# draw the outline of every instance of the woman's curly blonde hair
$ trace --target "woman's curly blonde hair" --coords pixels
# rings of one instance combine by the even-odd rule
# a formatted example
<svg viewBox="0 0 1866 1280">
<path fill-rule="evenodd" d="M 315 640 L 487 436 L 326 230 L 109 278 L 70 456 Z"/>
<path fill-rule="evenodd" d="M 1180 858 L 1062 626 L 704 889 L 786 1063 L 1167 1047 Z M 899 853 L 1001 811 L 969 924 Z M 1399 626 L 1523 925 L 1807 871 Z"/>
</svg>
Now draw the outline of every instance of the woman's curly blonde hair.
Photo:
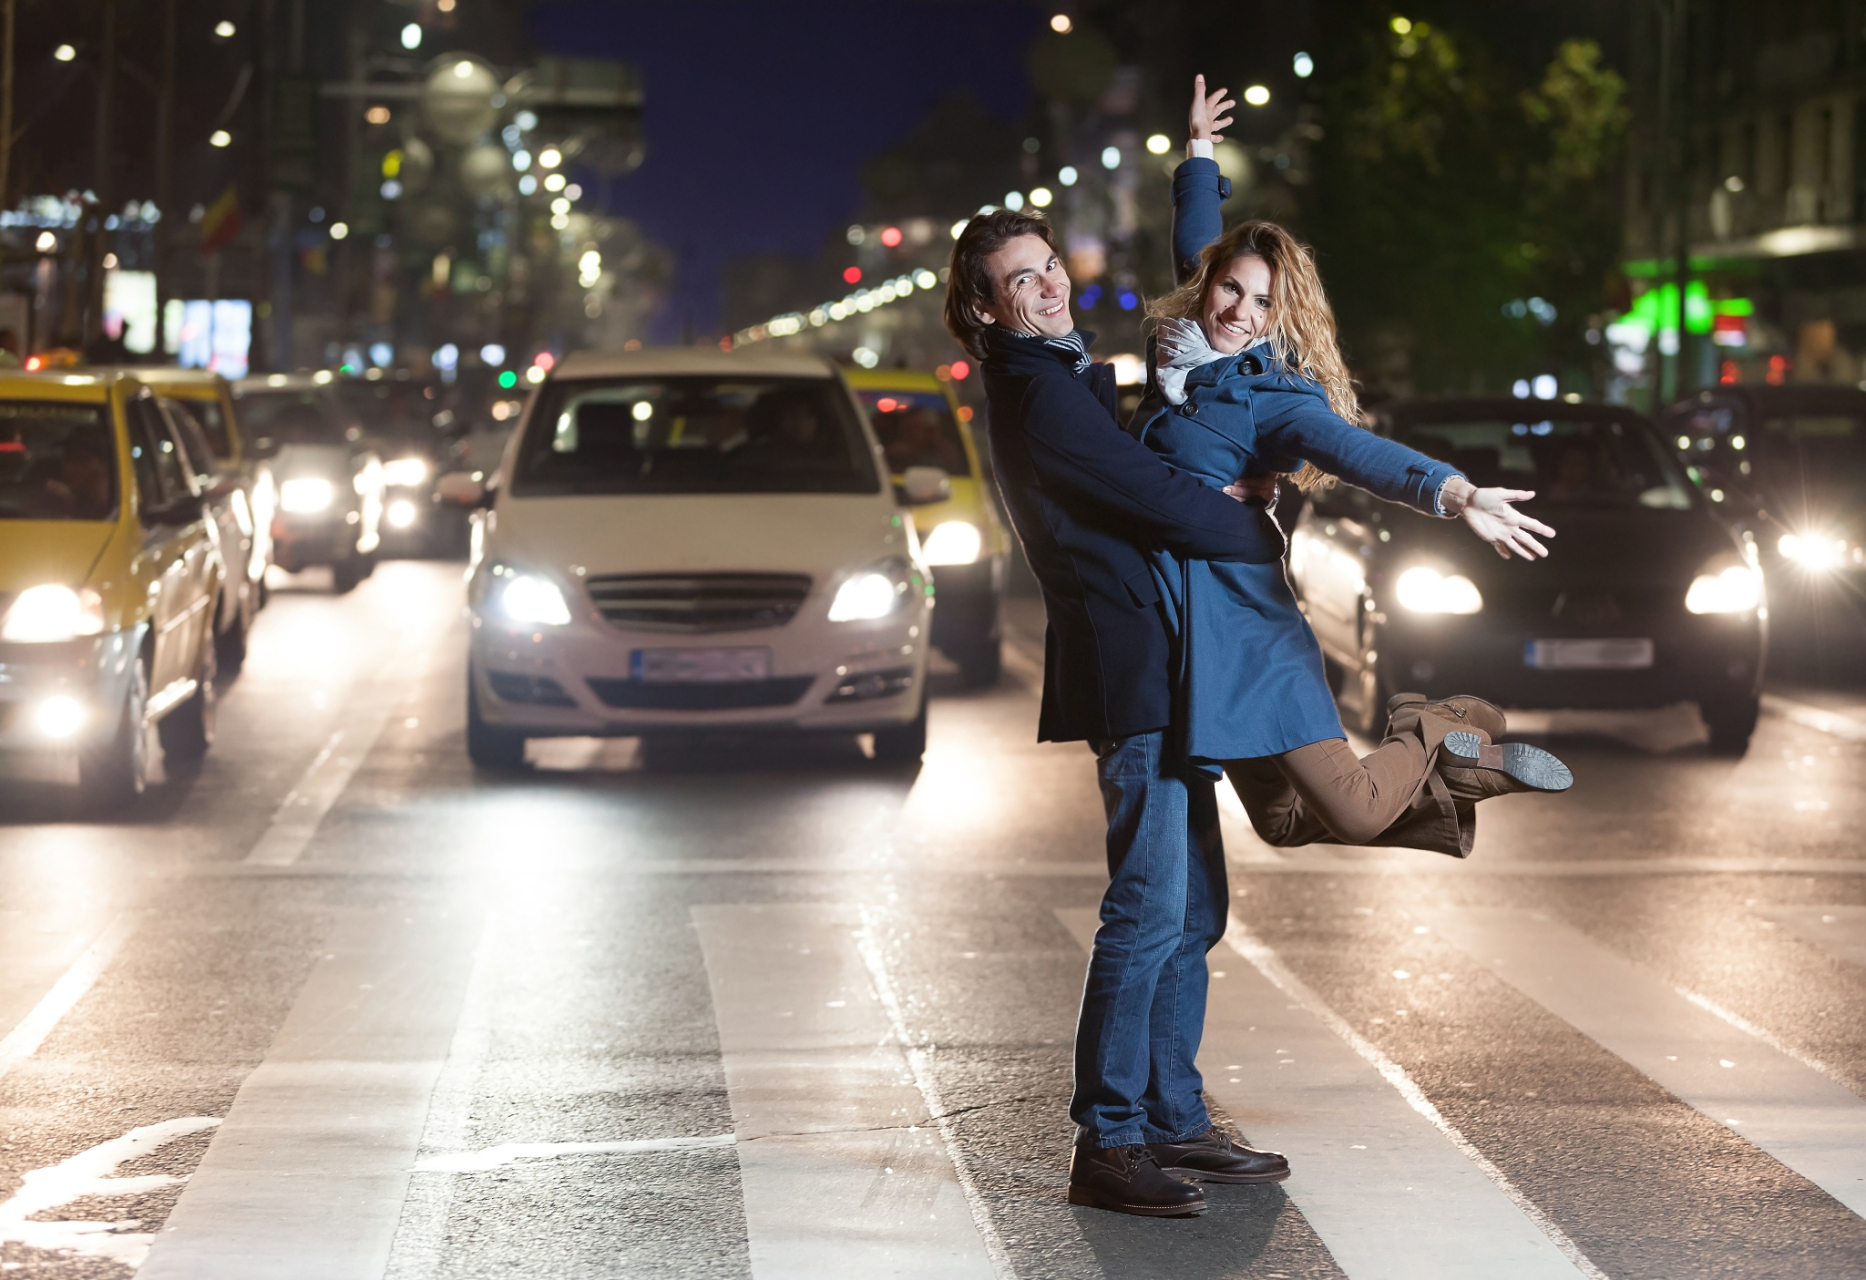
<svg viewBox="0 0 1866 1280">
<path fill-rule="evenodd" d="M 1366 426 L 1355 391 L 1340 353 L 1334 317 L 1319 277 L 1311 250 L 1278 224 L 1255 219 L 1235 225 L 1201 251 L 1198 267 L 1191 279 L 1171 293 L 1150 302 L 1146 312 L 1155 320 L 1171 317 L 1200 321 L 1206 296 L 1221 270 L 1236 258 L 1253 256 L 1262 259 L 1271 270 L 1272 282 L 1267 334 L 1275 360 L 1324 388 L 1330 408 L 1349 423 Z M 1292 479 L 1305 492 L 1327 487 L 1335 480 L 1308 463 Z"/>
</svg>

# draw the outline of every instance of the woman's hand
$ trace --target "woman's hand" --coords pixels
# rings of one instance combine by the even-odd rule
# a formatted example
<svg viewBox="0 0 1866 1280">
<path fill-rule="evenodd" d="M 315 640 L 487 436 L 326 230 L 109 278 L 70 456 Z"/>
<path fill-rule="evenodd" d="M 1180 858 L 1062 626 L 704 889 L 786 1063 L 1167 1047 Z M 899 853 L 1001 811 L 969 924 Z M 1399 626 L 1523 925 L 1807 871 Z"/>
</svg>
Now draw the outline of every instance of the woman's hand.
<svg viewBox="0 0 1866 1280">
<path fill-rule="evenodd" d="M 1235 105 L 1235 101 L 1226 97 L 1227 91 L 1222 88 L 1207 94 L 1203 74 L 1195 77 L 1195 90 L 1189 117 L 1190 138 L 1197 140 L 1209 140 L 1214 142 L 1222 140 L 1221 130 L 1228 128 L 1233 120 L 1228 113 Z"/>
<path fill-rule="evenodd" d="M 1256 500 L 1267 506 L 1273 504 L 1278 496 L 1280 475 L 1273 473 L 1241 477 L 1221 491 L 1241 502 Z"/>
<path fill-rule="evenodd" d="M 1445 483 L 1441 500 L 1447 513 L 1460 519 L 1483 541 L 1494 548 L 1506 560 L 1514 554 L 1530 560 L 1545 557 L 1548 551 L 1532 534 L 1553 538 L 1555 530 L 1515 509 L 1514 504 L 1532 499 L 1535 492 L 1495 488 L 1478 488 L 1462 477 L 1454 476 Z"/>
</svg>

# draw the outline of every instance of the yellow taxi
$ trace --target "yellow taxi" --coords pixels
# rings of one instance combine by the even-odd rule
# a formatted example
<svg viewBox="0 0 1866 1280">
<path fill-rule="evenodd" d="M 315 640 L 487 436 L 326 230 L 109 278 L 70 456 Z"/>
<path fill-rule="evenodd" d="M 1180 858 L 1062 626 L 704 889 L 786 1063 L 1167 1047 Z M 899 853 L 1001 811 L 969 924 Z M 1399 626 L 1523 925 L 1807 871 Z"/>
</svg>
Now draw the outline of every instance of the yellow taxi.
<svg viewBox="0 0 1866 1280">
<path fill-rule="evenodd" d="M 898 495 L 912 508 L 926 563 L 933 568 L 937 604 L 932 621 L 932 644 L 958 665 L 967 684 L 995 684 L 1001 672 L 1000 613 L 1009 549 L 1008 535 L 995 507 L 973 435 L 961 426 L 963 411 L 949 383 L 923 371 L 850 368 L 844 371 L 884 450 Z"/>
<path fill-rule="evenodd" d="M 243 662 L 249 630 L 266 597 L 265 571 L 272 561 L 272 526 L 277 506 L 277 486 L 270 468 L 244 436 L 236 414 L 230 385 L 225 377 L 210 370 L 154 367 L 125 370 L 160 398 L 197 471 L 218 529 L 228 580 L 214 625 L 221 674 L 235 672 Z"/>
<path fill-rule="evenodd" d="M 207 508 L 194 464 L 151 388 L 123 372 L 0 374 L 0 754 L 72 758 L 85 800 L 99 808 L 121 807 L 142 793 L 147 775 L 146 730 L 153 723 L 165 754 L 176 763 L 199 759 L 213 740 L 216 666 L 212 626 L 225 579 L 218 530 Z"/>
</svg>

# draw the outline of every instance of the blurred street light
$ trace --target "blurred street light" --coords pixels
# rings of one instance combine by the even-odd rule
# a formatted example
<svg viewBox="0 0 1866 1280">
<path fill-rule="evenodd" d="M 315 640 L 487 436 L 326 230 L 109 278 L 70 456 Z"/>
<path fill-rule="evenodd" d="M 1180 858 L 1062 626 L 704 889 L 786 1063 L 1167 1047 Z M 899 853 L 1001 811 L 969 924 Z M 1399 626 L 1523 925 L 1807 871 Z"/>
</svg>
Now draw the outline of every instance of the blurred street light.
<svg viewBox="0 0 1866 1280">
<path fill-rule="evenodd" d="M 563 190 L 567 182 L 562 173 L 550 173 L 544 180 L 543 184 L 546 190 L 554 192 Z"/>
<path fill-rule="evenodd" d="M 36 249 L 42 253 L 50 253 L 56 251 L 58 244 L 57 236 L 51 230 L 41 231 L 35 242 Z"/>
<path fill-rule="evenodd" d="M 1168 151 L 1171 145 L 1170 139 L 1166 135 L 1157 133 L 1150 136 L 1146 141 L 1147 150 L 1153 155 L 1163 155 Z"/>
<path fill-rule="evenodd" d="M 384 105 L 376 105 L 370 107 L 365 114 L 366 121 L 372 125 L 378 125 L 387 124 L 391 118 L 391 109 Z"/>
<path fill-rule="evenodd" d="M 1060 34 L 1068 34 L 1073 28 L 1072 20 L 1065 14 L 1059 13 L 1050 18 L 1050 25 L 1052 30 Z"/>
<path fill-rule="evenodd" d="M 1048 188 L 1039 186 L 1033 189 L 1029 198 L 1032 205 L 1039 208 L 1044 208 L 1050 205 L 1053 199 L 1053 194 Z"/>
<path fill-rule="evenodd" d="M 1002 206 L 1013 212 L 1021 212 L 1025 202 L 1024 196 L 1020 192 L 1012 191 L 1005 196 Z"/>
<path fill-rule="evenodd" d="M 1298 52 L 1293 58 L 1293 72 L 1299 78 L 1307 78 L 1313 73 L 1314 65 L 1312 57 L 1307 52 Z"/>
<path fill-rule="evenodd" d="M 523 172 L 531 167 L 532 157 L 528 151 L 521 149 L 513 153 L 511 162 L 515 171 Z"/>
<path fill-rule="evenodd" d="M 1391 20 L 1390 26 L 1395 33 L 1403 36 L 1409 34 L 1412 29 L 1412 24 L 1409 19 L 1396 14 Z"/>
<path fill-rule="evenodd" d="M 539 153 L 538 162 L 543 168 L 554 169 L 562 162 L 561 152 L 552 146 Z"/>
<path fill-rule="evenodd" d="M 1074 166 L 1064 166 L 1058 173 L 1059 184 L 1065 187 L 1073 186 L 1078 180 L 1078 172 Z"/>
<path fill-rule="evenodd" d="M 1265 86 L 1259 84 L 1249 86 L 1245 91 L 1243 97 L 1250 106 L 1259 107 L 1266 105 L 1270 100 L 1270 90 Z"/>
<path fill-rule="evenodd" d="M 535 177 L 529 174 L 525 174 L 518 180 L 518 188 L 521 194 L 528 196 L 536 192 L 538 185 Z"/>
<path fill-rule="evenodd" d="M 231 134 L 225 129 L 213 131 L 208 140 L 211 146 L 222 148 L 229 146 L 232 140 Z"/>
<path fill-rule="evenodd" d="M 76 56 L 75 47 L 69 44 L 60 44 L 54 51 L 53 55 L 56 60 L 63 62 L 72 62 Z"/>
<path fill-rule="evenodd" d="M 346 222 L 339 221 L 332 224 L 328 233 L 331 239 L 339 241 L 345 239 L 349 233 L 349 228 Z"/>
<path fill-rule="evenodd" d="M 404 48 L 411 51 L 419 48 L 423 35 L 421 27 L 416 23 L 410 23 L 404 26 L 400 34 L 401 43 Z"/>
<path fill-rule="evenodd" d="M 1101 157 L 1101 163 L 1107 170 L 1113 170 L 1118 168 L 1121 162 L 1121 152 L 1117 146 L 1109 145 L 1102 150 Z"/>
<path fill-rule="evenodd" d="M 953 223 L 950 229 L 951 238 L 955 241 L 959 239 L 968 224 L 969 219 L 962 219 Z"/>
</svg>

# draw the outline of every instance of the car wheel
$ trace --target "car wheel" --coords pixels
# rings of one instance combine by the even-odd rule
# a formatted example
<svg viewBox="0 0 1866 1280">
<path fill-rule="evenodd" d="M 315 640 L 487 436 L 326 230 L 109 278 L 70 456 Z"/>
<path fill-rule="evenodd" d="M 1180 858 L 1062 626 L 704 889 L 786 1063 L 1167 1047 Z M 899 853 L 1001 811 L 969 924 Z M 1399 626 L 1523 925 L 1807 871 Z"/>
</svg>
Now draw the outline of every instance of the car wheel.
<svg viewBox="0 0 1866 1280">
<path fill-rule="evenodd" d="M 1000 641 L 994 637 L 986 637 L 957 648 L 951 656 L 960 668 L 962 680 L 967 687 L 980 688 L 995 686 L 999 682 L 1002 671 L 1002 651 Z"/>
<path fill-rule="evenodd" d="M 361 556 L 355 556 L 331 565 L 333 592 L 340 595 L 350 593 L 367 575 L 367 566 Z"/>
<path fill-rule="evenodd" d="M 525 735 L 512 730 L 487 724 L 480 716 L 476 691 L 469 671 L 468 694 L 467 752 L 472 763 L 479 768 L 498 771 L 515 771 L 525 768 Z"/>
<path fill-rule="evenodd" d="M 192 762 L 200 760 L 211 746 L 214 737 L 217 709 L 217 668 L 215 645 L 207 644 L 203 648 L 195 692 L 158 723 L 157 732 L 164 754 L 179 761 Z"/>
<path fill-rule="evenodd" d="M 118 811 L 135 802 L 145 791 L 148 765 L 144 719 L 148 697 L 147 670 L 139 659 L 134 666 L 116 730 L 108 741 L 82 750 L 78 758 L 79 794 L 85 808 L 95 811 Z"/>
<path fill-rule="evenodd" d="M 244 610 L 236 610 L 233 624 L 215 638 L 217 671 L 236 675 L 243 665 L 247 650 L 248 616 Z"/>
<path fill-rule="evenodd" d="M 874 755 L 876 761 L 893 764 L 919 763 L 924 755 L 927 739 L 928 712 L 926 695 L 923 690 L 919 712 L 914 720 L 904 725 L 877 730 L 873 733 Z"/>
<path fill-rule="evenodd" d="M 1759 717 L 1760 707 L 1759 697 L 1732 699 L 1713 699 L 1699 702 L 1700 715 L 1709 731 L 1710 752 L 1718 756 L 1739 757 L 1746 753 Z"/>
</svg>

